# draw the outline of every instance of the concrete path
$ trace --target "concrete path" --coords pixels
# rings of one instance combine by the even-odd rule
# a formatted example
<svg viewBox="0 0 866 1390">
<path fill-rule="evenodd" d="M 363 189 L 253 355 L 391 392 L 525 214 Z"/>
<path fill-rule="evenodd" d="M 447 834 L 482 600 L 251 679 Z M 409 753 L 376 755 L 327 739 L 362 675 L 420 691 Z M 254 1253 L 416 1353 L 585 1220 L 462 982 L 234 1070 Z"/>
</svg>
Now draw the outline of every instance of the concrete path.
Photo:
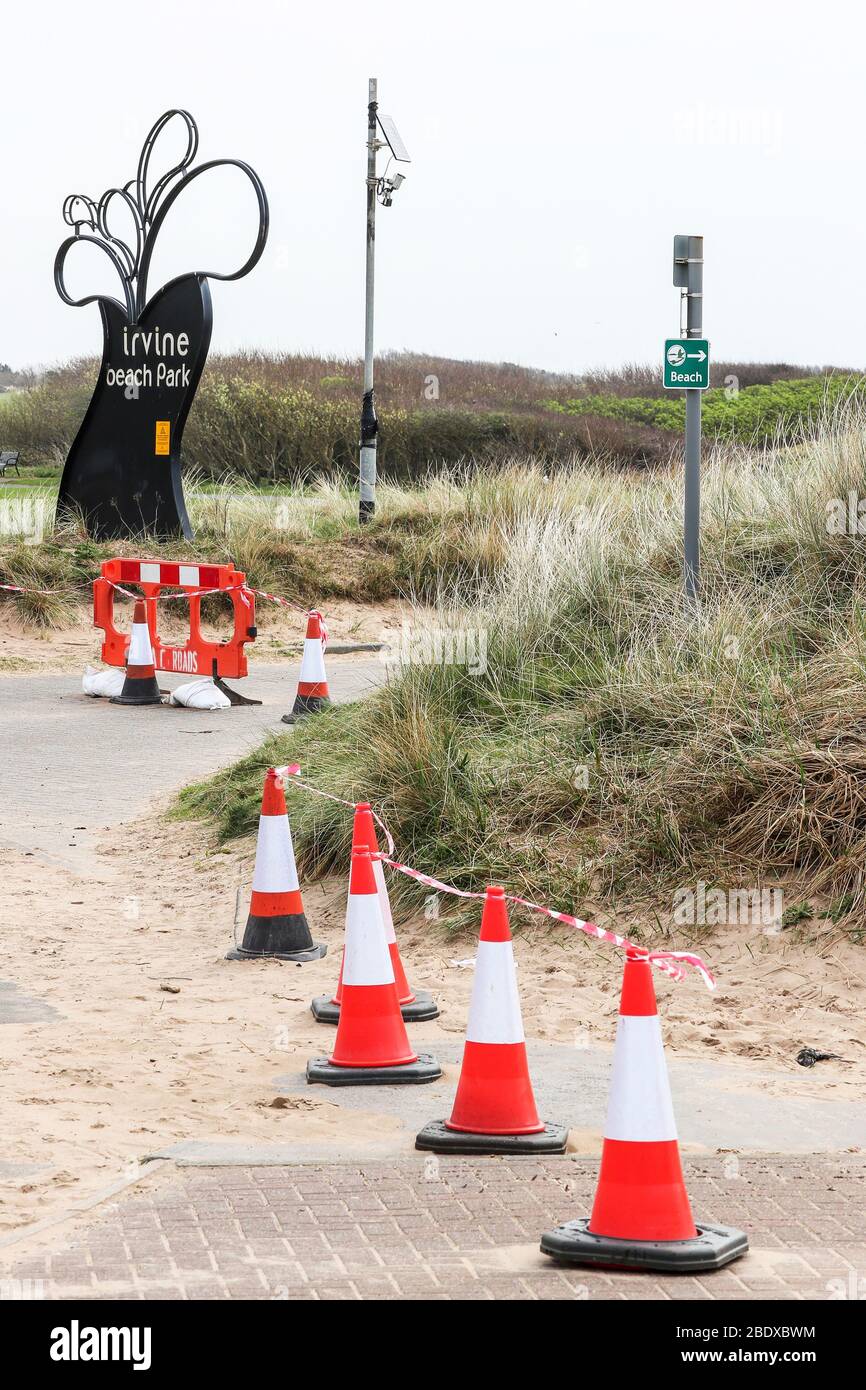
<svg viewBox="0 0 866 1390">
<path fill-rule="evenodd" d="M 667 1060 L 681 1144 L 698 1149 L 736 1154 L 744 1152 L 838 1152 L 866 1147 L 866 1119 L 860 1105 L 841 1099 L 816 1100 L 798 1095 L 799 1075 L 669 1055 Z M 337 1150 L 326 1143 L 285 1146 L 272 1153 L 260 1145 L 254 1153 L 232 1144 L 191 1144 L 159 1151 L 182 1163 L 269 1163 L 402 1156 L 424 1124 L 450 1115 L 455 1088 L 453 1079 L 462 1057 L 464 1043 L 424 1040 L 416 1026 L 409 1033 L 419 1051 L 431 1051 L 451 1073 L 434 1083 L 415 1086 L 329 1087 L 308 1085 L 303 1071 L 275 1077 L 275 1093 L 328 1102 L 351 1111 L 395 1118 L 401 1127 L 395 1133 L 385 1127 L 373 1149 L 365 1136 L 363 1147 L 344 1137 Z M 540 1118 L 570 1127 L 572 1148 L 587 1155 L 598 1151 L 602 1117 L 606 1114 L 613 1049 L 598 1047 L 580 1048 L 529 1040 L 527 1047 Z M 322 1029 L 321 1052 L 332 1046 L 335 1031 Z"/>
<path fill-rule="evenodd" d="M 0 682 L 0 745 L 3 749 L 3 782 L 0 845 L 34 853 L 74 870 L 108 829 L 144 814 L 154 799 L 168 796 L 191 781 L 201 779 L 258 747 L 267 731 L 289 731 L 280 719 L 293 705 L 299 666 L 251 662 L 249 676 L 237 684 L 244 694 L 264 700 L 262 705 L 210 712 L 155 706 L 135 709 L 84 696 L 77 675 L 6 675 Z M 357 699 L 383 680 L 387 667 L 376 658 L 334 657 L 328 661 L 329 686 L 334 701 Z M 170 689 L 189 678 L 160 673 L 160 685 Z"/>
<path fill-rule="evenodd" d="M 539 1236 L 556 1225 L 591 1213 L 598 1161 L 571 1157 L 548 1159 L 452 1159 L 418 1155 L 415 1159 L 269 1168 L 161 1169 L 72 1238 L 59 1236 L 46 1248 L 13 1257 L 0 1276 L 10 1296 L 63 1299 L 454 1300 L 844 1300 L 866 1296 L 866 1234 L 863 1221 L 865 1156 L 745 1157 L 733 1172 L 722 1157 L 684 1159 L 685 1177 L 696 1219 L 737 1226 L 749 1235 L 750 1253 L 720 1271 L 696 1276 L 590 1270 L 560 1266 L 538 1251 Z"/>
</svg>

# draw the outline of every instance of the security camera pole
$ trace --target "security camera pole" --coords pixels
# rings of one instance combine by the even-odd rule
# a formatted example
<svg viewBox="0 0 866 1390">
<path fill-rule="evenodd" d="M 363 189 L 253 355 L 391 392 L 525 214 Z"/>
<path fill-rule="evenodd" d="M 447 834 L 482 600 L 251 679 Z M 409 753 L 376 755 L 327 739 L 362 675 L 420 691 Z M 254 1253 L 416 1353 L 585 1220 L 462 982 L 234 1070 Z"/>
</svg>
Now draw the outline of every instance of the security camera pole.
<svg viewBox="0 0 866 1390">
<path fill-rule="evenodd" d="M 377 197 L 384 207 L 391 206 L 393 195 L 404 181 L 402 175 L 377 177 L 377 152 L 384 147 L 389 147 L 391 158 L 401 162 L 409 162 L 409 158 L 392 118 L 378 113 L 377 78 L 370 78 L 368 95 L 366 205 L 366 266 L 364 387 L 360 435 L 359 524 L 367 523 L 375 512 L 375 495 L 377 472 L 377 441 L 378 425 L 374 403 L 374 297 L 375 221 Z M 378 139 L 380 129 L 384 139 Z"/>
<path fill-rule="evenodd" d="M 369 85 L 367 157 L 365 337 L 364 390 L 361 417 L 359 523 L 365 524 L 375 512 L 375 497 L 378 424 L 373 401 L 374 379 L 374 294 L 376 179 L 376 160 L 379 143 L 377 139 L 377 78 L 370 78 Z"/>
<path fill-rule="evenodd" d="M 686 333 L 682 337 L 682 306 L 679 339 L 666 339 L 663 384 L 666 389 L 677 390 L 685 388 L 686 406 L 684 504 L 684 593 L 689 600 L 696 600 L 698 592 L 700 565 L 700 470 L 701 448 L 701 392 L 709 387 L 709 342 L 702 337 L 703 263 L 703 236 L 676 235 L 674 239 L 673 280 L 686 304 Z"/>
</svg>

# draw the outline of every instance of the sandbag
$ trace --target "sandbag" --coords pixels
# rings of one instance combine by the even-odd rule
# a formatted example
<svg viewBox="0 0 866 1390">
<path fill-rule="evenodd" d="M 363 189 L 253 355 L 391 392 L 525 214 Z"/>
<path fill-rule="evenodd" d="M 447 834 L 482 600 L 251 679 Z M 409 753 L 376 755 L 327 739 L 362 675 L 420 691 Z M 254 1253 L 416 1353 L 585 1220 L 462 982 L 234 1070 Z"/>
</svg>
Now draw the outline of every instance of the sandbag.
<svg viewBox="0 0 866 1390">
<path fill-rule="evenodd" d="M 204 710 L 213 710 L 231 707 L 231 701 L 214 683 L 209 677 L 180 685 L 170 693 L 169 704 Z"/>
<path fill-rule="evenodd" d="M 94 697 L 112 698 L 120 695 L 124 684 L 125 673 L 122 669 L 112 668 L 100 670 L 88 665 L 82 679 L 82 689 L 85 694 Z"/>
</svg>

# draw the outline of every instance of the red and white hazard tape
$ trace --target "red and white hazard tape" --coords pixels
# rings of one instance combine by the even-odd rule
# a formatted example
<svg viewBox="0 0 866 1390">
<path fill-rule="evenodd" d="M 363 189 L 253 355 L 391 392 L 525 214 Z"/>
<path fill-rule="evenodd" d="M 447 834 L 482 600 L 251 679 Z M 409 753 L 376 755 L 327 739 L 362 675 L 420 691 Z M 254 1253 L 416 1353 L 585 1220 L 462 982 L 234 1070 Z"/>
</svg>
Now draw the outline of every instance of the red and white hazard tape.
<svg viewBox="0 0 866 1390">
<path fill-rule="evenodd" d="M 650 951 L 618 934 L 576 917 L 533 902 L 513 894 L 505 893 L 505 897 L 508 901 L 576 929 L 596 939 L 645 958 L 661 972 L 678 981 L 685 977 L 687 965 L 697 970 L 709 990 L 714 990 L 717 982 L 699 955 L 688 952 Z M 486 894 L 482 892 L 461 890 L 393 859 L 395 846 L 393 838 L 384 822 L 374 810 L 373 816 L 385 835 L 388 845 L 388 853 L 374 856 L 390 867 L 439 892 L 465 899 L 484 899 Z M 291 785 L 350 808 L 354 810 L 355 803 L 322 790 L 300 778 L 300 764 L 289 764 L 275 769 L 280 779 L 291 778 Z"/>
<path fill-rule="evenodd" d="M 268 592 L 243 585 L 236 588 L 208 588 L 188 589 L 154 595 L 157 601 L 187 600 L 191 598 L 201 598 L 214 594 L 239 592 L 243 600 L 247 603 L 246 595 L 254 595 L 308 616 L 311 610 L 296 602 Z M 0 583 L 0 591 L 34 594 L 46 596 L 61 594 L 62 590 L 51 590 L 33 589 L 13 584 Z M 134 600 L 140 598 L 142 594 L 133 592 L 117 582 L 108 580 L 112 589 L 127 598 Z M 328 632 L 321 614 L 319 615 L 323 649 L 327 646 Z"/>
<path fill-rule="evenodd" d="M 258 597 L 264 598 L 281 606 L 288 607 L 298 612 L 307 613 L 309 610 L 302 605 L 296 602 L 263 590 L 254 589 L 249 586 L 245 586 L 248 592 L 254 593 Z"/>
<path fill-rule="evenodd" d="M 41 596 L 56 595 L 63 591 L 57 590 L 51 590 L 33 589 L 18 585 L 3 583 L 0 586 L 0 590 L 18 593 L 36 594 Z"/>
<path fill-rule="evenodd" d="M 238 588 L 229 589 L 221 588 L 207 588 L 184 590 L 168 593 L 161 593 L 154 596 L 157 601 L 186 600 L 193 598 L 199 598 L 213 594 L 237 592 L 245 592 L 242 586 Z M 115 581 L 107 580 L 107 582 L 114 591 L 128 598 L 135 600 L 142 598 L 142 593 L 134 593 Z"/>
<path fill-rule="evenodd" d="M 697 969 L 710 990 L 715 989 L 715 979 L 699 956 L 686 952 L 652 952 L 628 939 L 595 924 L 506 892 L 504 896 L 510 902 L 570 926 L 595 938 L 646 958 L 661 971 L 677 981 L 685 977 L 687 965 Z M 380 854 L 380 859 L 391 867 L 438 891 L 463 898 L 484 899 L 486 893 L 461 890 Z"/>
<path fill-rule="evenodd" d="M 262 590 L 255 589 L 245 586 L 247 592 L 298 612 L 308 615 L 312 612 L 317 612 L 317 610 L 310 610 L 295 602 Z M 323 650 L 327 647 L 328 639 L 328 632 L 322 614 L 318 613 Z"/>
<path fill-rule="evenodd" d="M 297 612 L 307 615 L 311 610 L 296 602 L 247 585 L 235 588 L 212 588 L 188 590 L 155 595 L 156 601 L 186 600 L 193 598 L 200 598 L 214 594 L 239 592 L 246 602 L 246 595 L 255 595 Z M 135 599 L 141 596 L 132 592 L 114 581 L 108 581 L 115 591 L 130 599 Z M 328 634 L 324 621 L 319 614 L 323 648 L 327 646 Z"/>
</svg>

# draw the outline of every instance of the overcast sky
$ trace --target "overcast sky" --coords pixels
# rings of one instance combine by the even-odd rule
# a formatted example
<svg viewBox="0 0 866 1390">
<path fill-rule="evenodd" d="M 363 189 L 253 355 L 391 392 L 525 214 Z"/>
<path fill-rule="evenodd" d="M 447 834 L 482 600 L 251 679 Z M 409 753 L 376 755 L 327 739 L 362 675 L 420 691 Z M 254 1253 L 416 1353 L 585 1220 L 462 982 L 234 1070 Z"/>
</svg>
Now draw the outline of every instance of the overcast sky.
<svg viewBox="0 0 866 1390">
<path fill-rule="evenodd" d="M 863 269 L 866 18 L 852 3 L 767 0 L 709 5 L 696 0 L 500 3 L 331 0 L 300 5 L 278 0 L 148 0 L 148 4 L 30 0 L 4 10 L 2 166 L 5 194 L 0 222 L 0 359 L 20 368 L 98 351 L 101 337 L 97 307 L 69 308 L 53 290 L 52 261 L 63 235 L 62 202 L 68 192 L 98 193 L 133 176 L 143 136 L 165 108 L 187 107 L 200 125 L 199 159 L 238 156 L 257 168 L 270 198 L 271 234 L 263 259 L 246 281 L 214 286 L 214 348 L 249 346 L 357 355 L 363 346 L 364 194 L 367 78 L 379 77 L 380 109 L 395 116 L 413 161 L 392 209 L 379 209 L 376 346 L 569 370 L 659 359 L 663 337 L 678 331 L 678 295 L 671 285 L 671 240 L 676 231 L 705 235 L 705 329 L 717 358 L 865 365 L 866 277 Z M 221 174 L 176 206 L 151 278 L 151 293 L 171 273 L 236 264 L 252 232 L 252 201 L 243 186 Z"/>
</svg>

